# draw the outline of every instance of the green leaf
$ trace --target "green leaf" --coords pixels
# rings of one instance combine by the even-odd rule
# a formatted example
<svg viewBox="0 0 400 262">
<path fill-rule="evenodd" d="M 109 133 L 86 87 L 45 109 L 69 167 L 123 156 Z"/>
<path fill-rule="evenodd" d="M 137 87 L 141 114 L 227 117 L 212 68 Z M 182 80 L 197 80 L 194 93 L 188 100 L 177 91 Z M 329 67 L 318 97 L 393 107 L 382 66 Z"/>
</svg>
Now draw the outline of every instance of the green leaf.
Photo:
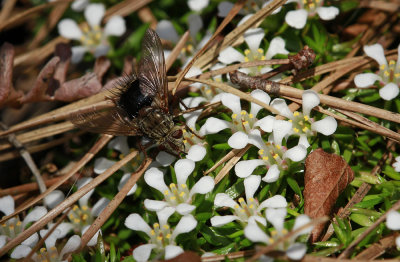
<svg viewBox="0 0 400 262">
<path fill-rule="evenodd" d="M 296 180 L 291 177 L 287 177 L 287 179 L 286 179 L 288 184 L 295 193 L 300 196 L 302 202 L 303 199 L 302 192 Z"/>
<path fill-rule="evenodd" d="M 372 222 L 371 217 L 361 214 L 354 213 L 350 215 L 350 219 L 356 223 L 362 226 L 367 227 L 371 226 L 373 224 L 373 220 Z"/>
</svg>

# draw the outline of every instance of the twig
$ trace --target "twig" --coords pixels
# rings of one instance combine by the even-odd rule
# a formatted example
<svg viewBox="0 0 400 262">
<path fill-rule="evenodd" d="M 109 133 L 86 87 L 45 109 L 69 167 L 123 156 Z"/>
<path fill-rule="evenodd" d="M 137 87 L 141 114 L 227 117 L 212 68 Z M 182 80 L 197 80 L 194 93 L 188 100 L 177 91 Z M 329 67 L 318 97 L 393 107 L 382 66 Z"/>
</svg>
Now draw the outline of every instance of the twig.
<svg viewBox="0 0 400 262">
<path fill-rule="evenodd" d="M 239 151 L 236 152 L 236 153 L 225 165 L 220 171 L 217 175 L 214 180 L 215 184 L 219 183 L 229 172 L 236 164 L 242 157 L 252 145 L 250 144 L 249 144 L 244 148 Z"/>
<path fill-rule="evenodd" d="M 0 224 L 17 215 L 23 211 L 29 208 L 41 200 L 68 180 L 96 155 L 111 139 L 113 137 L 110 135 L 102 135 L 93 147 L 82 157 L 80 161 L 79 161 L 62 177 L 55 183 L 47 189 L 47 191 L 33 199 L 33 200 L 19 207 L 11 214 L 2 218 L 0 221 Z"/>
<path fill-rule="evenodd" d="M 341 259 L 348 258 L 351 254 L 354 248 L 370 233 L 382 222 L 386 219 L 388 213 L 392 211 L 394 211 L 400 208 L 400 200 L 399 200 L 384 214 L 378 219 L 361 234 L 340 254 L 338 258 Z"/>
<path fill-rule="evenodd" d="M 39 189 L 38 184 L 34 182 L 30 183 L 28 183 L 21 185 L 20 185 L 13 187 L 0 190 L 0 196 L 12 195 L 16 195 L 24 193 L 26 193 L 37 190 Z M 50 186 L 54 184 L 60 180 L 62 178 L 54 178 L 52 179 L 44 180 L 44 182 L 46 186 Z"/>
<path fill-rule="evenodd" d="M 386 249 L 393 247 L 396 245 L 395 240 L 399 235 L 398 233 L 395 233 L 381 239 L 376 243 L 373 244 L 366 249 L 359 253 L 355 258 L 358 262 L 359 259 L 374 259 L 384 254 Z"/>
<path fill-rule="evenodd" d="M 189 37 L 189 31 L 186 31 L 182 36 L 178 42 L 175 46 L 170 54 L 166 60 L 166 70 L 168 73 L 168 71 L 171 67 L 181 52 L 182 49 L 185 45 Z"/>
<path fill-rule="evenodd" d="M 127 181 L 123 187 L 105 208 L 99 215 L 86 232 L 82 235 L 81 242 L 81 246 L 80 250 L 82 250 L 101 227 L 122 202 L 128 193 L 140 178 L 146 170 L 153 160 L 151 158 L 147 158 L 144 164 L 141 169 L 132 174 L 128 181 Z"/>
<path fill-rule="evenodd" d="M 46 186 L 41 176 L 40 172 L 30 154 L 21 142 L 20 143 L 14 134 L 10 134 L 8 137 L 9 142 L 17 149 L 29 168 L 33 174 L 35 178 L 41 193 L 42 193 L 46 190 Z M 0 122 L 0 126 L 3 130 L 7 130 L 8 127 L 4 124 L 5 123 Z"/>
</svg>

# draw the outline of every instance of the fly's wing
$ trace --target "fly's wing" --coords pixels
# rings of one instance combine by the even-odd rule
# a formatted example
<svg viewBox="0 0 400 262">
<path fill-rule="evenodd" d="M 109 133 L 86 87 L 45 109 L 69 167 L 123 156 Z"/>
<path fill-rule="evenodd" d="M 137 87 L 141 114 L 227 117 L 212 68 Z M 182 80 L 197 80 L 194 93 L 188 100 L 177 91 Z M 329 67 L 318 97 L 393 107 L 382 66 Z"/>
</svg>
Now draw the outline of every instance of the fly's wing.
<svg viewBox="0 0 400 262">
<path fill-rule="evenodd" d="M 166 112 L 168 112 L 168 94 L 166 74 L 164 56 L 160 40 L 157 34 L 151 29 L 147 29 L 142 44 L 142 57 L 139 63 L 138 78 L 139 78 L 141 93 L 146 96 L 150 96 L 154 97 L 152 105 L 161 108 Z"/>
<path fill-rule="evenodd" d="M 71 122 L 77 127 L 90 132 L 107 134 L 121 136 L 133 136 L 142 135 L 142 133 L 139 129 L 137 123 L 137 118 L 129 119 L 127 115 L 120 107 L 114 107 L 105 109 L 82 113 L 78 112 L 71 115 L 70 118 Z"/>
</svg>

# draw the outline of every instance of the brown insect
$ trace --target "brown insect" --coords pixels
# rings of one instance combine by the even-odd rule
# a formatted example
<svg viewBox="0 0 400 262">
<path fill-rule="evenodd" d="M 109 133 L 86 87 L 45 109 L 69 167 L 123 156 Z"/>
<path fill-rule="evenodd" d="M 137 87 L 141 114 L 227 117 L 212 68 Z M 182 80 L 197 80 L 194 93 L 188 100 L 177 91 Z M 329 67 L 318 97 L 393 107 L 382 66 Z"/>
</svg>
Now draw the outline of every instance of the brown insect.
<svg viewBox="0 0 400 262">
<path fill-rule="evenodd" d="M 126 77 L 118 86 L 117 91 L 112 91 L 112 95 L 108 98 L 113 102 L 115 106 L 101 111 L 77 114 L 72 116 L 71 121 L 78 127 L 91 132 L 101 133 L 115 135 L 147 137 L 164 149 L 176 155 L 182 153 L 184 150 L 182 127 L 174 125 L 173 116 L 170 114 L 168 106 L 168 92 L 164 57 L 160 40 L 157 34 L 153 30 L 148 29 L 145 34 L 142 44 L 142 57 L 138 66 L 138 72 Z"/>
</svg>

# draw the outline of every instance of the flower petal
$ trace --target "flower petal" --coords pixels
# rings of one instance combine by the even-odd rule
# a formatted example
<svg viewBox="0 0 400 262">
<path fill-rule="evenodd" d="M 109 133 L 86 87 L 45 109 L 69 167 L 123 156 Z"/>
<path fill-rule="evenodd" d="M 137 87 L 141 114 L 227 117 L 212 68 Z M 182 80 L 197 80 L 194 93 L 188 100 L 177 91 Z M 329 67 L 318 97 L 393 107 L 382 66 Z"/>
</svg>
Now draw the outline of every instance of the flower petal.
<svg viewBox="0 0 400 262">
<path fill-rule="evenodd" d="M 261 149 L 265 146 L 265 143 L 262 138 L 261 135 L 260 131 L 258 129 L 255 129 L 251 130 L 248 136 L 249 141 L 248 142 L 248 143 L 253 145 Z"/>
<path fill-rule="evenodd" d="M 32 248 L 36 245 L 39 239 L 39 235 L 36 233 L 33 234 L 22 242 L 21 244 L 27 246 L 31 247 Z"/>
<path fill-rule="evenodd" d="M 188 16 L 189 31 L 192 38 L 195 39 L 197 34 L 203 26 L 203 22 L 201 18 L 198 14 L 194 13 Z M 190 1 L 196 2 L 200 2 L 201 1 L 193 0 Z"/>
<path fill-rule="evenodd" d="M 186 157 L 187 158 L 192 160 L 196 162 L 201 161 L 205 156 L 207 152 L 206 148 L 204 146 L 200 145 L 195 145 L 191 146 Z"/>
<path fill-rule="evenodd" d="M 128 144 L 128 137 L 126 136 L 117 136 L 108 143 L 107 148 L 119 151 L 120 152 L 125 155 L 129 154 L 130 152 L 130 148 Z"/>
<path fill-rule="evenodd" d="M 184 215 L 180 220 L 172 233 L 171 238 L 174 239 L 180 234 L 189 232 L 194 229 L 197 225 L 197 220 L 191 215 Z"/>
<path fill-rule="evenodd" d="M 208 193 L 212 191 L 215 185 L 214 180 L 212 177 L 208 176 L 205 176 L 196 182 L 196 184 L 191 188 L 190 193 L 190 197 L 191 197 L 195 194 L 204 194 Z"/>
<path fill-rule="evenodd" d="M 175 207 L 172 207 L 168 206 L 163 209 L 159 211 L 157 211 L 157 215 L 159 222 L 159 223 L 161 226 L 166 225 L 169 218 L 176 210 Z"/>
<path fill-rule="evenodd" d="M 290 259 L 295 260 L 299 260 L 303 258 L 306 253 L 307 249 L 306 245 L 302 243 L 295 243 L 291 245 L 290 245 L 288 249 L 286 250 L 286 254 Z"/>
<path fill-rule="evenodd" d="M 110 200 L 106 198 L 102 197 L 103 198 L 100 198 L 92 208 L 92 210 L 91 212 L 94 217 L 96 217 L 100 215 L 100 214 L 104 209 L 110 202 Z"/>
<path fill-rule="evenodd" d="M 212 134 L 217 133 L 224 129 L 229 128 L 231 127 L 231 123 L 227 121 L 219 119 L 213 117 L 209 117 L 206 122 L 201 128 L 199 133 L 202 135 Z"/>
<path fill-rule="evenodd" d="M 269 104 L 271 100 L 270 96 L 265 92 L 261 90 L 257 89 L 253 91 L 252 90 L 251 95 L 252 97 L 257 99 L 266 104 Z M 264 108 L 263 107 L 257 104 L 252 102 L 251 105 L 251 109 L 250 114 L 251 114 L 255 117 L 256 117 L 260 109 Z"/>
<path fill-rule="evenodd" d="M 195 11 L 199 12 L 203 9 L 208 6 L 209 2 L 209 0 L 188 0 L 187 3 L 189 7 L 192 11 Z M 167 257 L 166 259 L 168 259 Z"/>
<path fill-rule="evenodd" d="M 308 148 L 310 145 L 308 141 L 307 135 L 303 134 L 300 134 L 299 136 L 299 140 L 298 145 L 301 145 L 305 147 L 306 148 Z"/>
<path fill-rule="evenodd" d="M 320 7 L 316 8 L 316 10 L 319 16 L 322 20 L 331 20 L 335 18 L 339 13 L 339 9 L 337 7 L 331 6 L 329 7 Z"/>
<path fill-rule="evenodd" d="M 266 174 L 262 179 L 264 182 L 271 183 L 275 182 L 279 179 L 280 171 L 278 165 L 274 164 L 275 165 L 270 166 L 267 173 Z"/>
<path fill-rule="evenodd" d="M 284 226 L 284 220 L 287 213 L 287 212 L 286 208 L 267 208 L 266 212 L 266 216 L 267 220 L 271 223 L 278 232 L 280 232 L 283 230 Z"/>
<path fill-rule="evenodd" d="M 117 162 L 108 159 L 104 157 L 99 157 L 101 158 L 97 158 L 94 163 L 94 171 L 96 174 L 100 174 L 104 172 L 109 168 Z"/>
<path fill-rule="evenodd" d="M 177 182 L 179 185 L 184 184 L 186 184 L 186 181 L 189 175 L 191 174 L 195 167 L 195 162 L 189 159 L 180 159 L 175 163 L 174 168 L 176 174 Z"/>
<path fill-rule="evenodd" d="M 243 54 L 238 51 L 232 47 L 228 46 L 230 47 L 228 47 L 219 53 L 218 60 L 219 61 L 225 64 L 230 64 L 236 62 L 244 62 L 244 58 Z"/>
<path fill-rule="evenodd" d="M 214 201 L 214 205 L 217 207 L 227 207 L 234 208 L 237 203 L 230 197 L 227 194 L 223 193 L 218 193 L 215 197 Z"/>
<path fill-rule="evenodd" d="M 144 205 L 146 209 L 150 211 L 154 211 L 156 212 L 161 210 L 167 206 L 168 204 L 167 202 L 163 201 L 155 200 L 145 199 L 144 201 Z"/>
<path fill-rule="evenodd" d="M 186 215 L 191 213 L 196 207 L 196 206 L 185 203 L 181 203 L 183 204 L 179 204 L 176 208 L 176 211 L 181 215 Z"/>
<path fill-rule="evenodd" d="M 160 166 L 166 167 L 170 165 L 175 161 L 176 157 L 164 151 L 160 151 L 157 155 L 156 157 L 156 161 L 162 165 Z"/>
<path fill-rule="evenodd" d="M 90 4 L 85 8 L 84 15 L 88 23 L 92 28 L 96 26 L 99 26 L 101 21 L 103 17 L 105 12 L 105 8 L 103 4 Z"/>
<path fill-rule="evenodd" d="M 299 144 L 299 145 L 294 147 L 290 149 L 284 153 L 283 158 L 288 158 L 293 161 L 297 162 L 302 160 L 306 157 L 307 153 L 307 150 L 303 145 Z"/>
<path fill-rule="evenodd" d="M 84 46 L 73 46 L 71 49 L 72 54 L 71 58 L 71 62 L 74 64 L 79 63 L 83 58 L 84 54 L 88 51 L 86 47 Z"/>
<path fill-rule="evenodd" d="M 388 212 L 386 220 L 386 225 L 389 229 L 394 230 L 400 230 L 400 213 L 396 211 L 391 211 L 389 212 Z"/>
<path fill-rule="evenodd" d="M 308 12 L 307 11 L 303 9 L 301 9 L 297 10 L 290 11 L 286 14 L 285 19 L 285 20 L 288 25 L 297 29 L 302 29 L 305 25 L 307 20 L 308 14 Z"/>
<path fill-rule="evenodd" d="M 272 132 L 273 128 L 274 120 L 275 122 L 275 117 L 269 115 L 261 119 L 256 122 L 255 121 L 254 127 L 255 127 L 259 126 L 263 131 L 268 132 Z"/>
<path fill-rule="evenodd" d="M 167 245 L 165 248 L 165 259 L 168 260 L 174 258 L 179 255 L 183 253 L 184 253 L 184 251 L 180 246 L 172 245 Z"/>
<path fill-rule="evenodd" d="M 375 45 L 365 45 L 363 49 L 367 56 L 371 57 L 372 58 L 380 65 L 386 65 L 387 67 L 387 62 L 382 45 L 378 44 L 373 44 Z"/>
<path fill-rule="evenodd" d="M 221 97 L 221 101 L 223 105 L 229 108 L 232 112 L 236 114 L 240 114 L 241 113 L 241 109 L 240 98 L 237 96 L 230 93 L 223 93 Z"/>
<path fill-rule="evenodd" d="M 77 235 L 73 235 L 73 236 L 69 238 L 67 242 L 61 251 L 60 255 L 60 259 L 61 258 L 66 254 L 70 253 L 76 250 L 80 247 L 81 242 L 81 238 Z"/>
<path fill-rule="evenodd" d="M 110 48 L 110 47 L 107 42 L 106 44 L 101 44 L 97 46 L 96 47 L 93 55 L 97 58 L 101 56 L 106 56 Z"/>
<path fill-rule="evenodd" d="M 355 85 L 360 88 L 364 88 L 372 86 L 376 81 L 381 79 L 381 77 L 376 74 L 372 73 L 363 73 L 355 76 L 354 81 Z"/>
<path fill-rule="evenodd" d="M 55 207 L 64 200 L 64 193 L 60 190 L 55 190 L 50 193 L 50 194 L 46 196 L 44 200 L 44 204 L 51 209 L 52 209 Z"/>
<path fill-rule="evenodd" d="M 250 176 L 257 167 L 261 165 L 265 165 L 265 163 L 263 160 L 259 159 L 255 159 L 251 160 L 247 160 L 238 162 L 235 166 L 235 172 L 238 177 L 243 178 Z"/>
<path fill-rule="evenodd" d="M 311 124 L 311 129 L 320 133 L 326 136 L 328 136 L 332 134 L 336 131 L 337 127 L 337 122 L 334 117 L 328 116 L 323 119 L 315 122 Z"/>
<path fill-rule="evenodd" d="M 251 223 L 250 223 L 245 227 L 244 232 L 246 238 L 253 242 L 261 242 L 267 244 L 269 243 L 269 238 L 267 234 L 262 230 L 259 227 L 255 222 Z"/>
<path fill-rule="evenodd" d="M 47 209 L 43 206 L 36 206 L 32 211 L 28 213 L 28 215 L 24 218 L 23 223 L 24 226 L 31 222 L 37 221 L 38 220 L 43 217 L 43 216 L 47 214 Z"/>
<path fill-rule="evenodd" d="M 265 33 L 263 29 L 261 28 L 252 28 L 245 31 L 244 35 L 244 39 L 249 48 L 252 52 L 257 52 L 257 51 L 260 46 L 261 42 L 263 39 L 265 35 Z"/>
<path fill-rule="evenodd" d="M 313 90 L 307 90 L 303 92 L 302 97 L 303 103 L 302 107 L 303 111 L 303 115 L 308 116 L 310 116 L 311 109 L 320 104 L 320 99 L 317 93 Z"/>
<path fill-rule="evenodd" d="M 131 174 L 129 173 L 125 173 L 122 177 L 118 185 L 118 191 L 120 191 L 129 179 L 131 176 Z M 137 184 L 135 184 L 128 193 L 127 195 L 129 195 L 127 196 L 134 194 L 137 189 Z"/>
<path fill-rule="evenodd" d="M 248 135 L 245 133 L 241 131 L 239 131 L 235 133 L 228 139 L 228 142 L 229 146 L 235 149 L 241 149 L 245 147 L 248 143 Z"/>
<path fill-rule="evenodd" d="M 259 205 L 258 210 L 260 211 L 265 208 L 283 208 L 287 207 L 287 202 L 285 198 L 283 196 L 279 195 L 276 195 L 272 197 L 265 200 Z"/>
<path fill-rule="evenodd" d="M 88 242 L 86 245 L 90 247 L 96 245 L 98 241 L 98 237 L 100 233 L 101 235 L 101 230 L 98 230 Z M 90 225 L 86 225 L 88 226 L 83 227 L 81 234 L 83 235 L 88 229 L 89 229 Z"/>
<path fill-rule="evenodd" d="M 282 143 L 282 139 L 289 134 L 292 128 L 292 123 L 288 121 L 282 120 L 275 120 L 274 123 L 273 127 L 274 143 L 276 145 L 281 145 Z"/>
<path fill-rule="evenodd" d="M 0 211 L 4 213 L 5 216 L 7 216 L 13 213 L 15 209 L 15 203 L 13 197 L 9 195 L 8 195 L 1 198 L 0 199 Z"/>
<path fill-rule="evenodd" d="M 89 0 L 74 0 L 72 4 L 71 5 L 71 9 L 77 12 L 79 12 L 83 11 L 88 4 L 89 2 Z"/>
<path fill-rule="evenodd" d="M 271 106 L 277 110 L 279 111 L 280 115 L 284 116 L 290 119 L 293 119 L 293 113 L 291 112 L 284 99 L 278 98 L 277 98 L 273 100 L 270 105 Z"/>
<path fill-rule="evenodd" d="M 176 43 L 179 41 L 179 37 L 171 21 L 166 20 L 162 20 L 158 22 L 155 32 L 159 35 L 159 36 L 162 40 L 163 39 L 173 42 L 171 43 Z"/>
<path fill-rule="evenodd" d="M 215 216 L 210 219 L 211 225 L 214 227 L 219 227 L 229 223 L 235 220 L 236 220 L 240 219 L 236 216 L 232 215 L 228 215 L 224 216 Z"/>
<path fill-rule="evenodd" d="M 5 235 L 0 235 L 0 248 L 1 248 L 5 245 L 7 240 L 7 236 Z"/>
<path fill-rule="evenodd" d="M 394 83 L 389 83 L 384 86 L 384 87 L 379 90 L 379 93 L 382 99 L 387 100 L 391 100 L 398 96 L 399 92 L 399 87 Z"/>
<path fill-rule="evenodd" d="M 124 225 L 128 228 L 132 230 L 139 231 L 141 231 L 145 233 L 149 236 L 151 236 L 150 233 L 152 229 L 150 227 L 143 219 L 139 214 L 133 213 L 134 214 L 130 214 L 125 220 Z"/>
<path fill-rule="evenodd" d="M 78 200 L 81 207 L 86 206 L 88 206 L 88 203 L 89 199 L 94 192 L 94 189 L 91 190 Z M 93 179 L 89 177 L 83 177 L 77 181 L 77 187 L 78 191 L 80 189 L 91 182 Z"/>
<path fill-rule="evenodd" d="M 32 249 L 28 246 L 22 245 L 20 245 L 16 247 L 11 254 L 10 257 L 14 259 L 19 259 L 24 258 L 30 253 Z"/>
<path fill-rule="evenodd" d="M 258 189 L 261 182 L 261 177 L 257 175 L 251 175 L 245 179 L 244 182 L 245 193 L 247 202 L 250 200 L 248 199 L 254 198 L 254 194 Z"/>
<path fill-rule="evenodd" d="M 80 40 L 82 36 L 83 35 L 81 30 L 78 25 L 74 20 L 70 19 L 62 19 L 58 24 L 58 31 L 60 35 L 64 37 L 69 39 Z"/>
<path fill-rule="evenodd" d="M 307 215 L 303 214 L 296 217 L 295 223 L 292 229 L 293 231 L 296 230 L 301 227 L 309 223 L 311 220 Z M 310 234 L 313 228 L 313 226 L 310 226 L 300 231 L 296 234 L 293 237 L 294 240 L 297 236 L 305 234 Z"/>
<path fill-rule="evenodd" d="M 152 187 L 163 193 L 164 193 L 165 190 L 169 191 L 169 190 L 164 181 L 164 176 L 162 172 L 158 169 L 153 167 L 146 171 L 145 176 L 144 174 L 144 179 L 147 184 Z"/>
<path fill-rule="evenodd" d="M 218 6 L 218 16 L 221 17 L 226 17 L 227 15 L 234 5 L 233 3 L 226 1 L 222 1 L 224 2 L 220 2 Z"/>
<path fill-rule="evenodd" d="M 111 17 L 106 24 L 104 30 L 104 34 L 107 36 L 111 35 L 112 36 L 122 36 L 126 31 L 126 25 L 125 21 L 122 17 L 118 15 L 115 15 Z"/>
<path fill-rule="evenodd" d="M 148 259 L 150 256 L 152 249 L 156 247 L 156 245 L 154 244 L 145 244 L 139 246 L 133 250 L 133 257 L 136 261 L 140 262 L 144 262 L 149 260 Z"/>
<path fill-rule="evenodd" d="M 289 51 L 285 49 L 285 41 L 280 37 L 274 37 L 271 41 L 269 47 L 265 56 L 267 60 L 270 59 L 277 54 L 282 54 L 286 55 L 289 54 Z"/>
</svg>

